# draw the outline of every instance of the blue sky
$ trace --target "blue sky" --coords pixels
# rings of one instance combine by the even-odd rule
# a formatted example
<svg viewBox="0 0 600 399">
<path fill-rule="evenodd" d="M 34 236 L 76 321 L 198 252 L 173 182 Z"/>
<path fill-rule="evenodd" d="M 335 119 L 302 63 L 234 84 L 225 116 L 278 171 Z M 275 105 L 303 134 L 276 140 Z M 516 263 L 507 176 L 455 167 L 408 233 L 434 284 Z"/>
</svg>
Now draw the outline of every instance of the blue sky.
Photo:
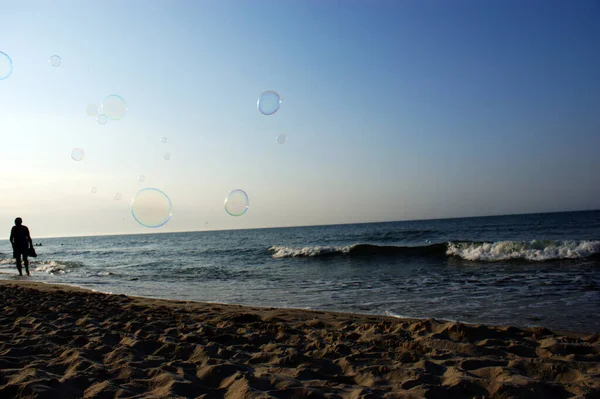
<svg viewBox="0 0 600 399">
<path fill-rule="evenodd" d="M 238 228 L 414 219 L 600 208 L 600 55 L 597 44 L 600 39 L 600 5 L 594 1 L 311 1 L 191 1 L 23 2 L 4 9 L 0 31 L 0 50 L 9 55 L 15 67 L 10 78 L 0 81 L 0 134 L 3 138 L 0 178 L 4 187 L 0 222 L 8 227 L 20 215 L 36 236 L 51 236 Z M 173 218 L 156 231 L 137 224 L 130 214 L 131 198 L 144 187 L 155 187 L 168 194 L 173 204 Z M 108 94 L 118 94 L 127 101 L 127 117 L 101 126 L 84 112 L 88 103 L 100 103 Z M 245 189 L 250 199 L 249 212 L 238 218 L 226 214 L 222 202 L 232 189 Z M 266 117 L 257 111 L 256 100 L 264 90 L 276 90 L 283 98 L 280 111 Z M 85 149 L 85 160 L 75 163 L 69 156 L 75 146 Z M 52 68 L 47 61 L 55 53 L 64 60 L 60 67 Z M 285 145 L 276 142 L 279 133 L 289 136 Z M 112 199 L 116 191 L 122 194 L 122 201 Z"/>
</svg>

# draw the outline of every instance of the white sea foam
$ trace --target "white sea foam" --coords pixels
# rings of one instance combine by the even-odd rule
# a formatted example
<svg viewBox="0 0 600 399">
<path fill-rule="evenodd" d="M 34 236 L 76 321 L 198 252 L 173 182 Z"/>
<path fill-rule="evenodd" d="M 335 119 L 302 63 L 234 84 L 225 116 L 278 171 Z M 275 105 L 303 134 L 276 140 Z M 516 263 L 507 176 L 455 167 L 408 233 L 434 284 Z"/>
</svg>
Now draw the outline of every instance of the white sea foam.
<svg viewBox="0 0 600 399">
<path fill-rule="evenodd" d="M 83 264 L 79 262 L 65 261 L 43 261 L 41 262 L 36 262 L 32 265 L 34 271 L 38 272 L 42 272 L 50 274 L 63 274 L 67 273 L 71 271 L 71 269 L 83 266 Z"/>
<path fill-rule="evenodd" d="M 391 311 L 386 311 L 383 313 L 387 316 L 396 318 L 401 319 L 414 319 L 414 317 L 409 316 L 401 314 L 396 313 Z"/>
<path fill-rule="evenodd" d="M 313 257 L 327 254 L 340 253 L 348 253 L 352 246 L 337 247 L 329 246 L 318 246 L 310 247 L 294 248 L 282 246 L 274 246 L 268 249 L 273 253 L 272 257 L 275 258 L 308 257 Z"/>
<path fill-rule="evenodd" d="M 35 267 L 34 271 L 39 272 L 44 272 L 50 274 L 62 274 L 66 273 L 66 268 L 65 266 L 54 261 L 48 261 L 50 262 L 45 262 L 36 264 Z"/>
<path fill-rule="evenodd" d="M 448 243 L 447 255 L 454 256 L 473 261 L 491 261 L 514 260 L 521 259 L 531 261 L 543 261 L 557 259 L 575 259 L 588 257 L 592 255 L 600 253 L 600 241 L 554 241 L 550 240 L 542 241 L 534 240 L 529 242 L 507 241 L 503 241 L 487 243 L 474 243 L 470 242 L 464 243 Z"/>
<path fill-rule="evenodd" d="M 13 265 L 15 262 L 16 261 L 12 258 L 3 258 L 1 259 L 0 260 L 0 265 Z"/>
</svg>

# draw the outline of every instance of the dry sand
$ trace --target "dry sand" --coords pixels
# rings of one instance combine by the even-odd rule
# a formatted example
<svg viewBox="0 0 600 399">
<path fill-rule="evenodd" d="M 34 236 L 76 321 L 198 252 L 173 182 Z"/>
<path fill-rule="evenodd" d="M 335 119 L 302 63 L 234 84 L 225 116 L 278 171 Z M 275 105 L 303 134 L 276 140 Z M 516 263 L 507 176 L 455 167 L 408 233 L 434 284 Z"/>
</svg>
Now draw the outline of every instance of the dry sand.
<svg viewBox="0 0 600 399">
<path fill-rule="evenodd" d="M 360 315 L 159 300 L 94 293 L 81 289 L 30 282 L 0 281 L 0 398 L 372 398 L 600 398 L 600 338 L 598 334 L 555 333 L 543 328 L 522 329 L 511 327 L 494 327 L 428 320 L 410 320 Z"/>
</svg>

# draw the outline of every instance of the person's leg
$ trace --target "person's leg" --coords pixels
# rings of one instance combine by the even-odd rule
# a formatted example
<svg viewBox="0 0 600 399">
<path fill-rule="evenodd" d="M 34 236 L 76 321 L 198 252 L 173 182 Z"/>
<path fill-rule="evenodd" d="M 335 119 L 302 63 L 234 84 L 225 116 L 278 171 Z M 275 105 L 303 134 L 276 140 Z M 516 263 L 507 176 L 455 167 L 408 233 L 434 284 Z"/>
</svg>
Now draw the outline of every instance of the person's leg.
<svg viewBox="0 0 600 399">
<path fill-rule="evenodd" d="M 15 252 L 14 256 L 16 259 L 16 264 L 19 274 L 20 275 L 22 276 L 21 256 L 22 255 L 18 252 Z"/>
<path fill-rule="evenodd" d="M 23 254 L 23 261 L 25 268 L 27 276 L 31 276 L 29 270 L 28 265 L 29 267 L 29 263 L 27 254 Z"/>
</svg>

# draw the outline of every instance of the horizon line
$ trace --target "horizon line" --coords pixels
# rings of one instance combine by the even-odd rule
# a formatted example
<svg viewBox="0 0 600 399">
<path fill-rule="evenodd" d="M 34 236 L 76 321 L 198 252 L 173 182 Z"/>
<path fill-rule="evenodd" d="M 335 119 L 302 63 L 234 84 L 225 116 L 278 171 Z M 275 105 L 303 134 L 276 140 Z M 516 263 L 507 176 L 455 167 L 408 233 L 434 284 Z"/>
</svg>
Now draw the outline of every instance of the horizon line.
<svg viewBox="0 0 600 399">
<path fill-rule="evenodd" d="M 527 215 L 544 214 L 584 212 L 589 212 L 600 211 L 600 207 L 593 209 L 589 209 L 567 210 L 555 211 L 533 212 L 485 215 L 460 216 L 412 219 L 396 220 L 365 221 L 359 222 L 338 223 L 322 224 L 294 225 L 253 227 L 241 228 L 228 228 L 208 230 L 191 230 L 169 231 L 165 232 L 155 231 L 131 233 L 113 233 L 99 234 L 77 235 L 51 236 L 42 236 L 36 238 L 40 239 L 71 238 L 118 236 L 149 235 L 156 234 L 170 234 L 193 233 L 224 231 L 239 231 L 284 228 L 310 227 L 339 226 L 357 224 L 389 223 L 406 222 L 433 221 L 438 220 L 461 219 L 466 219 L 492 217 L 521 216 Z"/>
</svg>

